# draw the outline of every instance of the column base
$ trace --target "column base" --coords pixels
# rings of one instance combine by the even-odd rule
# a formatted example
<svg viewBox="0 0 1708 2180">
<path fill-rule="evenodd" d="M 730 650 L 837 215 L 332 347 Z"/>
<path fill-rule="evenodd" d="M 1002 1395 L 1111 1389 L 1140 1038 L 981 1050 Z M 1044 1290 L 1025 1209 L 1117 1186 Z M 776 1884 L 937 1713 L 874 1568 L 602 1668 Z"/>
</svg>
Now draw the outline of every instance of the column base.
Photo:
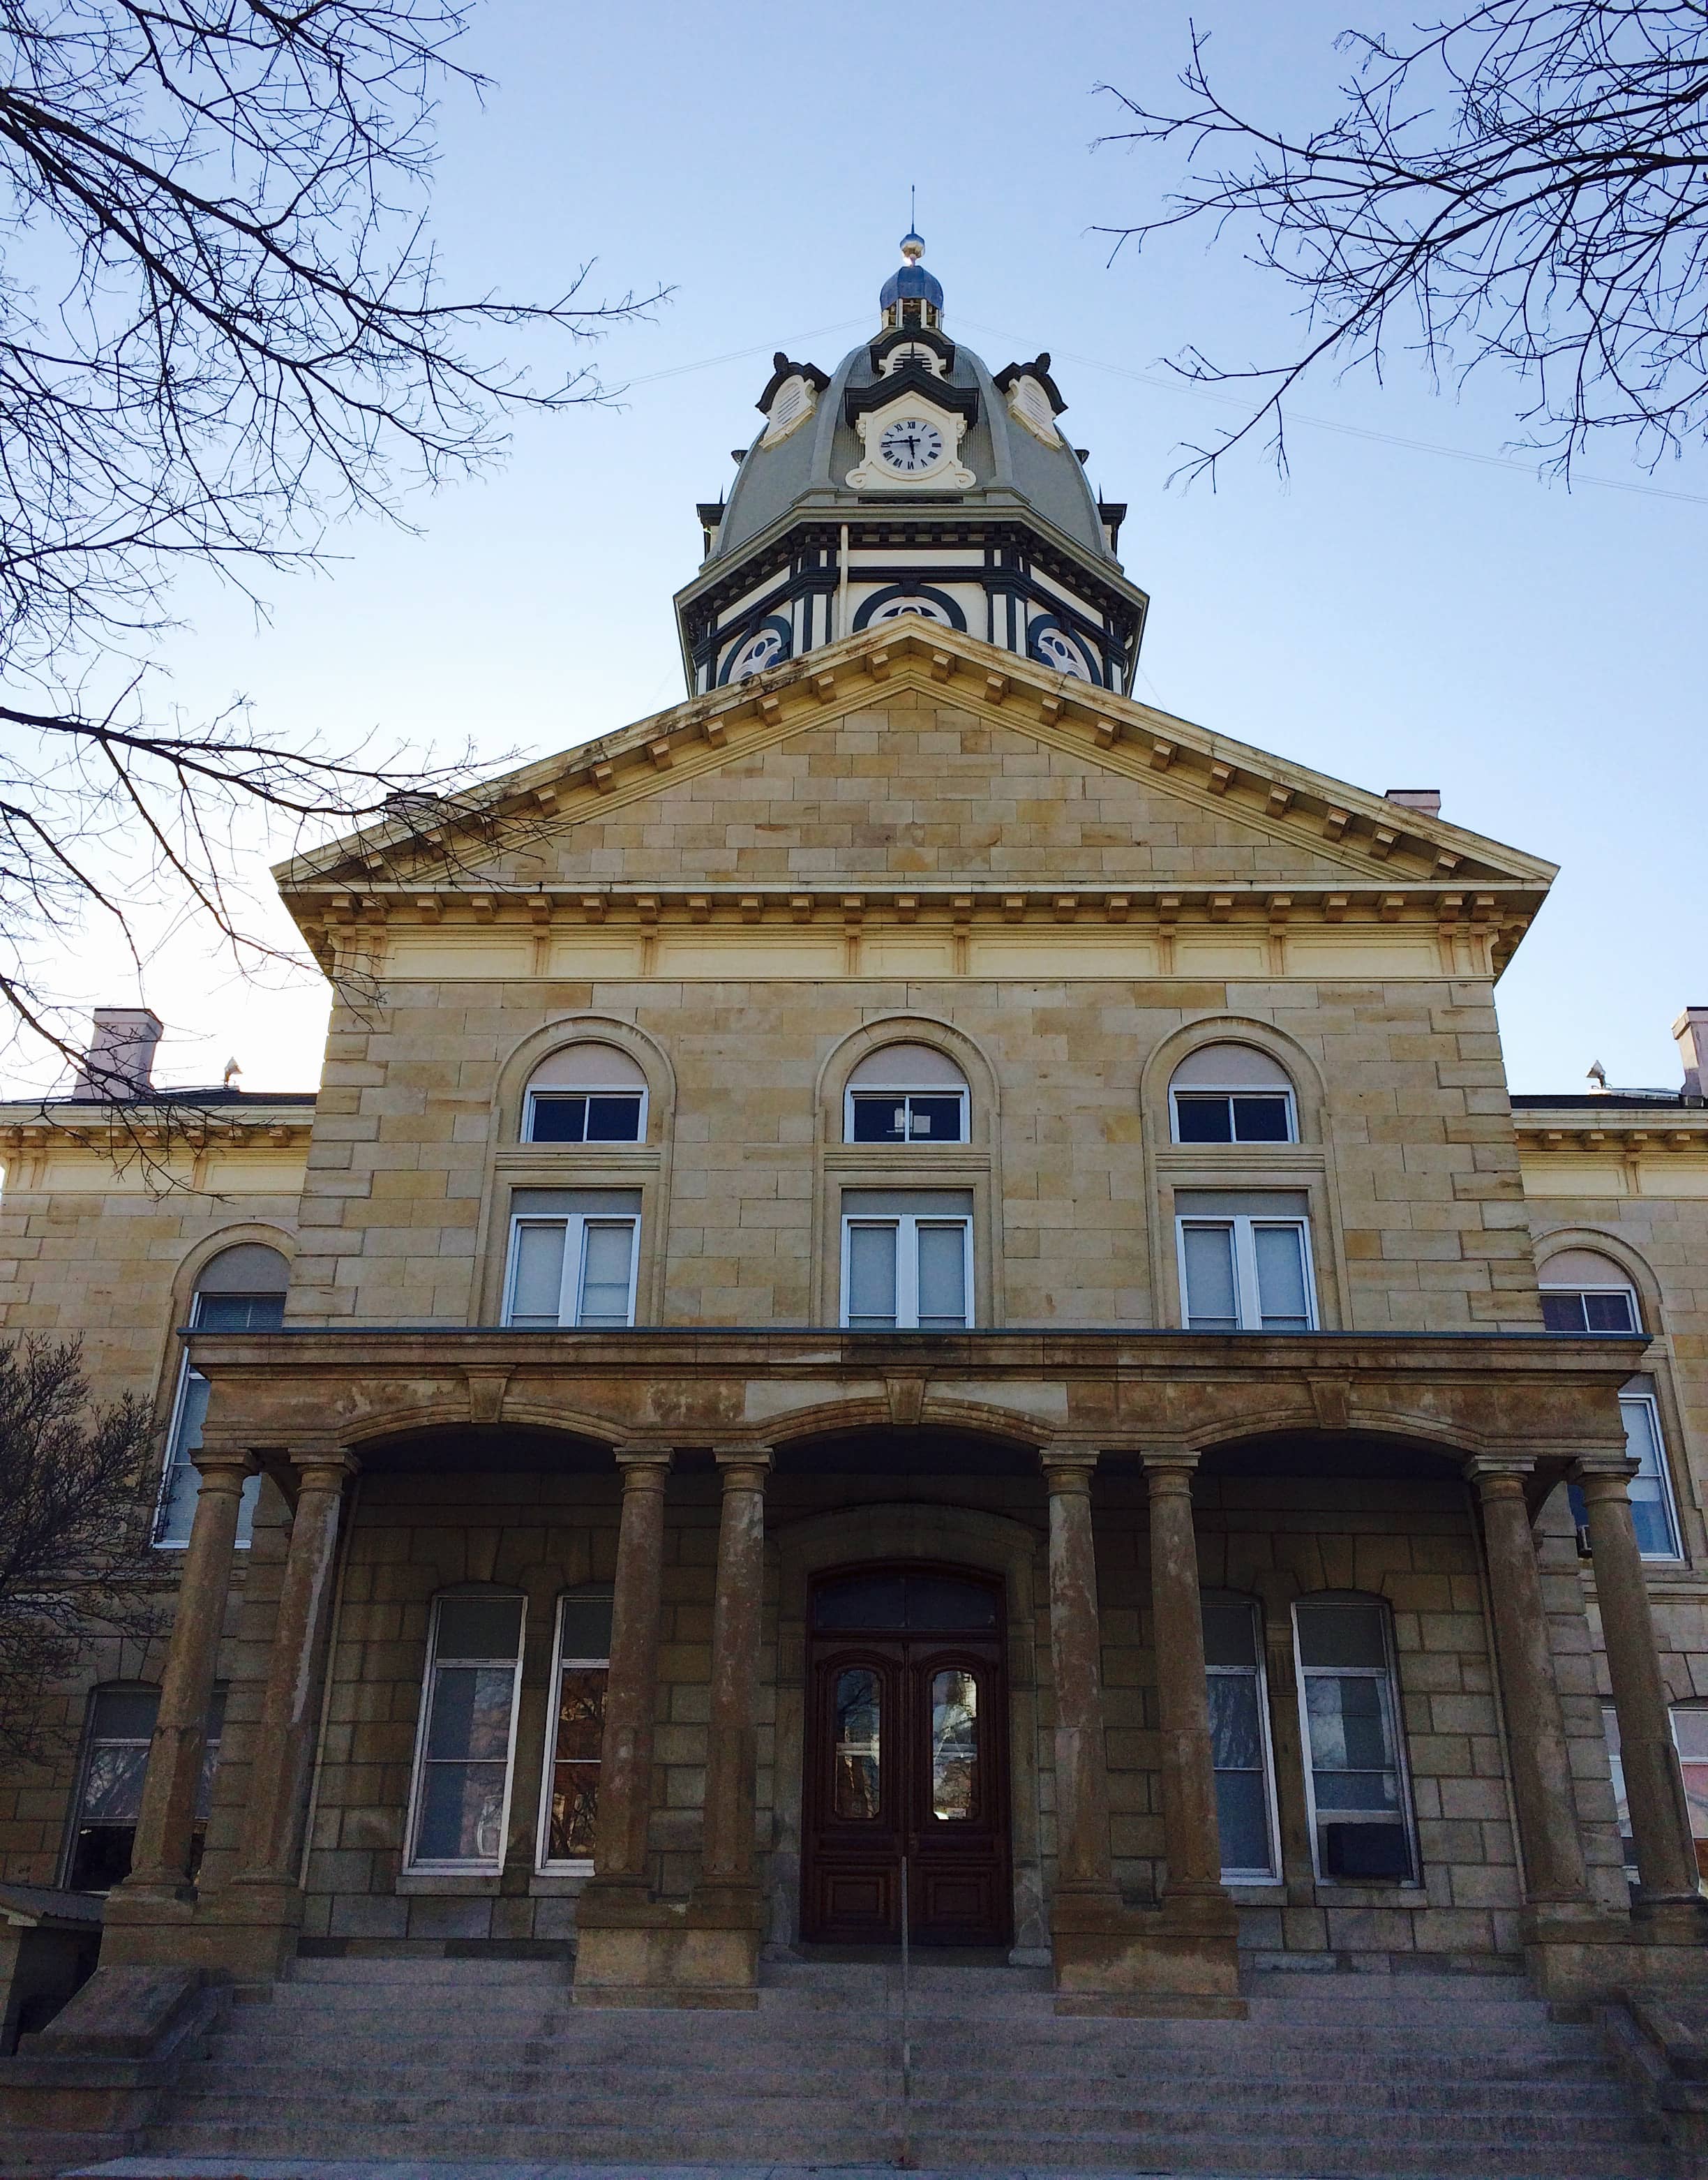
<svg viewBox="0 0 1708 2180">
<path fill-rule="evenodd" d="M 573 1986 L 573 2002 L 582 2007 L 660 2008 L 752 2009 L 758 2005 L 758 1960 L 764 1925 L 763 1900 L 757 1886 L 707 1887 L 687 1902 L 657 1902 L 641 1885 L 594 1880 L 582 1894 L 577 1908 L 577 1952 Z"/>
<path fill-rule="evenodd" d="M 1585 1899 L 1535 1903 L 1524 1912 L 1519 1931 L 1528 1974 L 1540 1996 L 1552 2002 L 1579 2004 L 1606 2001 L 1624 1987 L 1633 1951 L 1633 1932 L 1629 1919 L 1609 1912 L 1591 1900 Z"/>
<path fill-rule="evenodd" d="M 207 1971 L 220 1981 L 273 1981 L 295 1952 L 303 1915 L 303 1895 L 296 1883 L 269 1877 L 239 1878 L 215 1892 L 184 1898 L 158 1893 L 117 1891 L 109 1897 L 102 1938 L 102 1966 L 180 1966 Z"/>
<path fill-rule="evenodd" d="M 1128 1907 L 1114 1893 L 1099 1891 L 1057 1895 L 1052 1909 L 1052 1949 L 1057 2013 L 1244 2019 L 1249 2008 L 1239 1991 L 1236 1909 L 1223 1891 L 1171 1896 L 1156 1908 Z"/>
</svg>

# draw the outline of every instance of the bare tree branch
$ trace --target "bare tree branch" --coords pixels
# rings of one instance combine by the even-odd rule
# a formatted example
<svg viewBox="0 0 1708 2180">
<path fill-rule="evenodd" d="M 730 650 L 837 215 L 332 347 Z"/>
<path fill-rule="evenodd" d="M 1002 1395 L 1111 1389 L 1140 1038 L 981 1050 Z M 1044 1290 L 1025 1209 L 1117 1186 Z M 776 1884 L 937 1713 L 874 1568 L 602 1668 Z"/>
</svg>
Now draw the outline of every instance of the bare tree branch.
<svg viewBox="0 0 1708 2180">
<path fill-rule="evenodd" d="M 1184 151 L 1185 180 L 1151 218 L 1104 228 L 1119 247 L 1194 225 L 1242 238 L 1251 257 L 1300 294 L 1304 335 L 1294 355 L 1277 365 L 1224 368 L 1190 349 L 1176 366 L 1194 380 L 1249 383 L 1252 414 L 1211 447 L 1192 449 L 1186 473 L 1211 473 L 1231 449 L 1266 428 L 1283 466 L 1285 402 L 1301 379 L 1321 364 L 1384 370 L 1396 346 L 1420 355 L 1432 374 L 1459 379 L 1489 364 L 1506 366 L 1524 385 L 1525 439 L 1565 476 L 1593 433 L 1623 433 L 1645 466 L 1708 434 L 1708 11 L 1700 0 L 1482 0 L 1404 37 L 1348 30 L 1339 43 L 1356 58 L 1337 118 L 1302 137 L 1255 121 L 1227 105 L 1210 79 L 1206 41 L 1194 26 L 1180 109 L 1163 113 L 1108 85 L 1134 124 L 1103 141 Z"/>
</svg>

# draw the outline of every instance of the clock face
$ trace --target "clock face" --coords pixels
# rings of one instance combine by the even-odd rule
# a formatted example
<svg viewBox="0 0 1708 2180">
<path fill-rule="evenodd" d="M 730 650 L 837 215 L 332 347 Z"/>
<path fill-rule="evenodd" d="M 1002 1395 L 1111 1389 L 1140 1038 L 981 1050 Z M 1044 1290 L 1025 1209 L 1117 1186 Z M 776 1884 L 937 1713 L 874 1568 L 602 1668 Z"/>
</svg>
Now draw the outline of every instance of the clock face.
<svg viewBox="0 0 1708 2180">
<path fill-rule="evenodd" d="M 905 417 L 893 421 L 884 428 L 878 443 L 877 454 L 885 465 L 899 475 L 915 475 L 936 465 L 944 450 L 943 435 L 937 427 L 925 419 Z"/>
</svg>

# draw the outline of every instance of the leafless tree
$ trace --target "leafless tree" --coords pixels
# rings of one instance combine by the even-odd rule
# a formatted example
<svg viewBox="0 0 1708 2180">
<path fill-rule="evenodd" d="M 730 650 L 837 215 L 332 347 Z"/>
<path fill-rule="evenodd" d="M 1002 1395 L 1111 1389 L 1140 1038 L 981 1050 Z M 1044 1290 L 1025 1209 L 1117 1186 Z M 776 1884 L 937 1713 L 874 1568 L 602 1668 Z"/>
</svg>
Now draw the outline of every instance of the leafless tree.
<svg viewBox="0 0 1708 2180">
<path fill-rule="evenodd" d="M 1185 151 L 1186 176 L 1151 217 L 1102 231 L 1136 245 L 1182 226 L 1242 239 L 1251 257 L 1300 293 L 1304 336 L 1274 367 L 1227 368 L 1191 348 L 1177 366 L 1197 380 L 1249 383 L 1254 401 L 1245 421 L 1191 457 L 1188 472 L 1211 472 L 1230 448 L 1265 430 L 1283 465 L 1285 400 L 1317 366 L 1385 367 L 1397 349 L 1411 349 L 1439 378 L 1502 365 L 1519 379 L 1524 440 L 1566 475 L 1592 433 L 1619 434 L 1647 466 L 1708 434 L 1708 11 L 1700 0 L 1486 0 L 1402 33 L 1348 30 L 1338 41 L 1354 63 L 1334 118 L 1307 133 L 1293 133 L 1234 110 L 1211 80 L 1207 41 L 1194 26 L 1181 105 L 1166 113 L 1110 85 L 1134 124 L 1106 141 Z"/>
<path fill-rule="evenodd" d="M 235 879 L 237 841 L 377 817 L 389 796 L 454 790 L 466 768 L 385 746 L 257 729 L 245 709 L 188 724 L 162 708 L 151 662 L 178 575 L 208 568 L 252 594 L 265 577 L 321 561 L 330 526 L 354 515 L 398 516 L 403 493 L 488 465 L 502 452 L 507 416 L 603 398 L 577 347 L 657 298 L 584 300 L 585 265 L 544 302 L 443 295 L 426 211 L 439 96 L 484 85 L 454 57 L 473 0 L 0 0 L 0 994 L 25 1037 L 73 1058 L 74 1032 L 43 965 L 95 914 L 134 955 L 144 912 L 185 908 L 250 961 L 264 953 Z M 504 333 L 549 356 L 543 381 L 498 354 Z"/>
<path fill-rule="evenodd" d="M 147 1641 L 162 1629 L 160 1568 L 151 1550 L 154 1433 L 146 1403 L 128 1396 L 109 1407 L 91 1410 L 78 1346 L 29 1337 L 0 1348 L 0 1758 L 33 1763 L 52 1754 L 63 1738 L 44 1698 L 91 1643 L 104 1636 Z"/>
</svg>

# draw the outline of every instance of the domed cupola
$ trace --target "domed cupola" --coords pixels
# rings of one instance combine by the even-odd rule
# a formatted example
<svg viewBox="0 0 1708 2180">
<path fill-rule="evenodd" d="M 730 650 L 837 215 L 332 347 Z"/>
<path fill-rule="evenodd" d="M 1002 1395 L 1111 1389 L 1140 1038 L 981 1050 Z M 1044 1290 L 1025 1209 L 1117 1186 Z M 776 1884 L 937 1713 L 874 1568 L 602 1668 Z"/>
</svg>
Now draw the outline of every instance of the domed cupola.
<svg viewBox="0 0 1708 2180">
<path fill-rule="evenodd" d="M 943 286 L 920 261 L 925 245 L 912 231 L 902 240 L 903 262 L 881 289 L 881 325 L 831 372 L 779 351 L 756 405 L 763 420 L 724 498 L 700 505 L 706 550 L 701 570 L 675 600 L 689 689 L 696 694 L 743 680 L 885 621 L 911 616 L 939 623 L 1075 680 L 1130 692 L 1148 600 L 1123 575 L 1116 548 L 1125 507 L 1100 498 L 1058 421 L 1067 406 L 1045 352 L 991 373 L 981 359 L 942 330 Z"/>
<path fill-rule="evenodd" d="M 879 294 L 883 328 L 887 331 L 905 327 L 937 329 L 941 324 L 943 300 L 942 286 L 920 263 L 925 246 L 922 239 L 911 229 L 899 245 L 905 262 L 884 284 Z"/>
</svg>

